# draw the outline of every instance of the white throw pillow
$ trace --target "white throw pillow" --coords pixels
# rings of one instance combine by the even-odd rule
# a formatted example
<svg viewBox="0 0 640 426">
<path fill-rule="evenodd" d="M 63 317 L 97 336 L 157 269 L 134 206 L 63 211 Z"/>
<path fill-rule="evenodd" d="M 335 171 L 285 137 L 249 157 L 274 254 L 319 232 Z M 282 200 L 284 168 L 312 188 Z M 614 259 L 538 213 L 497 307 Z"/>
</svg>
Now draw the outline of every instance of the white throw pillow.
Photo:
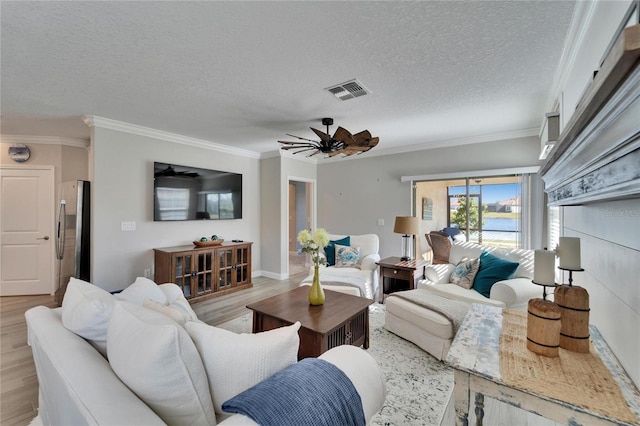
<svg viewBox="0 0 640 426">
<path fill-rule="evenodd" d="M 360 247 L 347 246 L 339 245 L 335 245 L 335 268 L 346 267 L 358 267 L 360 260 Z"/>
<path fill-rule="evenodd" d="M 62 304 L 62 323 L 66 329 L 88 340 L 92 344 L 105 355 L 104 349 L 106 345 L 108 323 L 113 311 L 116 300 L 110 293 L 95 285 L 72 277 L 68 284 Z"/>
<path fill-rule="evenodd" d="M 206 373 L 201 359 L 193 342 L 185 330 L 172 320 L 162 314 L 135 304 L 126 302 L 117 302 L 108 329 L 108 354 L 111 367 L 120 379 L 164 421 L 169 425 L 216 425 Z M 234 364 L 227 364 L 228 368 Z"/>
<path fill-rule="evenodd" d="M 164 294 L 168 303 L 172 302 L 176 299 L 181 297 L 184 298 L 184 294 L 181 288 L 177 284 L 173 283 L 165 283 L 163 284 L 159 284 L 158 287 Z"/>
<path fill-rule="evenodd" d="M 196 314 L 191 308 L 187 300 L 183 298 L 178 298 L 171 303 L 166 305 L 161 304 L 150 299 L 146 299 L 143 303 L 143 307 L 154 310 L 163 314 L 176 321 L 179 325 L 184 326 L 189 321 L 198 321 Z"/>
<path fill-rule="evenodd" d="M 145 299 L 150 299 L 164 305 L 168 303 L 165 293 L 161 290 L 157 284 L 151 280 L 143 277 L 137 277 L 135 282 L 114 296 L 118 299 L 131 302 L 141 306 L 144 302 Z"/>
<path fill-rule="evenodd" d="M 185 328 L 194 341 L 203 361 L 209 382 L 214 408 L 217 413 L 222 413 L 221 405 L 226 401 L 297 361 L 297 356 L 299 345 L 298 331 L 301 325 L 299 321 L 292 325 L 264 332 L 253 334 L 237 334 L 227 330 L 196 322 L 188 322 Z"/>
</svg>

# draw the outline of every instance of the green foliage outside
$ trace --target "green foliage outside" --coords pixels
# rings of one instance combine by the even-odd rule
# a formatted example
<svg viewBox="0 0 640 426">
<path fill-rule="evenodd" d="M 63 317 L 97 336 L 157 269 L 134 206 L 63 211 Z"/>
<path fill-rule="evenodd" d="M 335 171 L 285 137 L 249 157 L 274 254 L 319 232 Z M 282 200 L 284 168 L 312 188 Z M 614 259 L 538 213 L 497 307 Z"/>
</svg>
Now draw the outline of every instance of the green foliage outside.
<svg viewBox="0 0 640 426">
<path fill-rule="evenodd" d="M 462 197 L 458 199 L 459 201 L 459 206 L 451 215 L 451 224 L 456 224 L 461 229 L 466 229 L 467 225 L 467 197 Z M 470 229 L 478 229 L 479 215 L 479 211 L 476 199 L 471 197 L 468 211 L 469 213 L 469 225 Z M 487 206 L 483 204 L 482 209 L 483 216 L 487 211 Z"/>
</svg>

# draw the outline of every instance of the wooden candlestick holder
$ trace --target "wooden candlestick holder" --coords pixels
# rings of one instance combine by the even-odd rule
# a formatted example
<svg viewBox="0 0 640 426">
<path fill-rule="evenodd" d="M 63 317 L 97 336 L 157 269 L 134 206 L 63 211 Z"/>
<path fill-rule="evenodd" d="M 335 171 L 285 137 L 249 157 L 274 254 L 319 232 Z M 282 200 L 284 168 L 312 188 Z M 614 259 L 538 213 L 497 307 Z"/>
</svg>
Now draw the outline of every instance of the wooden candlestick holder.
<svg viewBox="0 0 640 426">
<path fill-rule="evenodd" d="M 590 313 L 589 300 L 589 295 L 586 289 L 579 286 L 573 286 L 572 272 L 577 272 L 584 271 L 584 269 L 574 269 L 558 268 L 562 270 L 569 271 L 569 285 L 559 285 L 555 290 L 554 299 L 556 303 L 560 308 L 562 315 L 562 320 L 560 336 L 560 347 L 567 350 L 580 353 L 590 353 L 589 311 Z"/>
</svg>

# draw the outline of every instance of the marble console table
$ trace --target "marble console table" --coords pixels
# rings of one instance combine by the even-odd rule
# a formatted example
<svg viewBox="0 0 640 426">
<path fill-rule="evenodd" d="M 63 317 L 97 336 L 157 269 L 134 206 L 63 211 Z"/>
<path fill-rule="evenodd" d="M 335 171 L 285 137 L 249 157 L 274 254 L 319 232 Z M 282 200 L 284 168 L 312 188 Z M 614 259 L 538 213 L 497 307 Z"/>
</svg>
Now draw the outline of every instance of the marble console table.
<svg viewBox="0 0 640 426">
<path fill-rule="evenodd" d="M 454 370 L 454 399 L 456 419 L 456 425 L 467 425 L 470 402 L 470 393 L 475 392 L 475 412 L 478 425 L 482 425 L 484 413 L 484 395 L 488 396 L 560 423 L 575 425 L 591 424 L 640 424 L 640 393 L 617 360 L 596 328 L 592 325 L 590 330 L 592 343 L 594 348 L 618 385 L 631 411 L 636 418 L 635 422 L 625 423 L 596 412 L 555 399 L 543 394 L 516 388 L 505 384 L 501 377 L 500 368 L 500 338 L 503 320 L 501 308 L 479 304 L 473 304 L 467 314 L 447 355 L 446 361 Z"/>
</svg>

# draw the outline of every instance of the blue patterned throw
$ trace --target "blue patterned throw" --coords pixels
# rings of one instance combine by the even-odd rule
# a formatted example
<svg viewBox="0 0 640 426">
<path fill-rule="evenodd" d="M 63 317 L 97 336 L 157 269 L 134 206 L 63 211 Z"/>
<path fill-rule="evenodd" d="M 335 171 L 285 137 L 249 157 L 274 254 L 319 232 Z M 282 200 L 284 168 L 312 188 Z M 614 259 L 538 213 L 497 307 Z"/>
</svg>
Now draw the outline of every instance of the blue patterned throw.
<svg viewBox="0 0 640 426">
<path fill-rule="evenodd" d="M 336 366 L 326 361 L 315 358 L 306 358 L 273 375 L 260 383 L 223 403 L 222 408 L 225 412 L 244 414 L 259 424 L 265 426 L 271 425 L 286 426 L 322 425 L 329 426 L 366 425 L 361 399 L 350 379 Z"/>
</svg>

